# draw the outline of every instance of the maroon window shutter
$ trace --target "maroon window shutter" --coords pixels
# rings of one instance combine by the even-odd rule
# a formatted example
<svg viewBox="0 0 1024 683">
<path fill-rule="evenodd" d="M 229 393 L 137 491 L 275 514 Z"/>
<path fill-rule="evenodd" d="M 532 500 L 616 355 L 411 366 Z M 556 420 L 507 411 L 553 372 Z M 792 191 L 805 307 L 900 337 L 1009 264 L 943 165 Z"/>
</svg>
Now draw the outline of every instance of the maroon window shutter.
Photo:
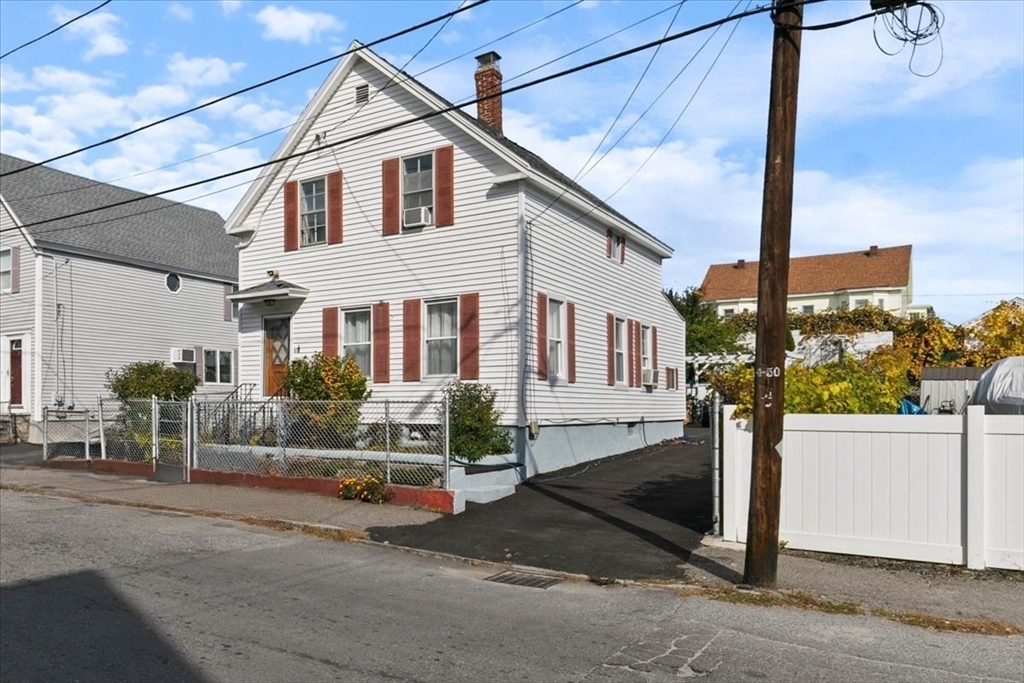
<svg viewBox="0 0 1024 683">
<path fill-rule="evenodd" d="M 479 380 L 479 293 L 471 293 L 460 296 L 459 313 L 460 320 L 459 329 L 459 348 L 460 352 L 459 365 L 459 374 L 461 380 Z"/>
<path fill-rule="evenodd" d="M 621 238 L 621 249 L 619 257 L 620 264 L 624 263 L 626 255 L 626 246 L 627 240 L 624 234 Z"/>
<path fill-rule="evenodd" d="M 642 340 L 641 342 L 642 329 L 640 321 L 634 321 L 634 334 L 635 338 L 634 345 L 635 360 L 634 364 L 635 372 L 635 386 L 638 387 L 642 386 L 642 360 L 641 349 Z"/>
<path fill-rule="evenodd" d="M 327 244 L 338 244 L 343 242 L 343 175 L 340 170 L 327 175 Z"/>
<path fill-rule="evenodd" d="M 290 181 L 285 183 L 284 190 L 284 251 L 294 251 L 298 249 L 299 245 L 298 206 L 298 185 L 297 181 Z"/>
<path fill-rule="evenodd" d="M 204 349 L 200 346 L 194 347 L 195 363 L 195 370 L 198 382 L 196 383 L 199 385 L 203 385 L 205 376 L 205 362 Z"/>
<path fill-rule="evenodd" d="M 609 313 L 606 316 L 607 346 L 607 383 L 610 387 L 615 385 L 615 341 L 614 337 L 615 331 L 615 320 L 613 314 Z"/>
<path fill-rule="evenodd" d="M 372 305 L 372 345 L 373 383 L 388 383 L 390 379 L 390 318 L 389 305 L 386 301 Z"/>
<path fill-rule="evenodd" d="M 567 379 L 569 383 L 576 383 L 576 360 L 575 355 L 576 351 L 575 308 L 575 304 L 571 302 L 566 303 L 567 331 Z"/>
<path fill-rule="evenodd" d="M 409 382 L 420 381 L 421 375 L 420 369 L 421 343 L 421 299 L 412 299 L 403 301 L 403 380 Z"/>
<path fill-rule="evenodd" d="M 438 228 L 454 225 L 454 146 L 447 146 L 436 149 L 434 162 L 435 174 L 435 224 Z"/>
<path fill-rule="evenodd" d="M 626 331 L 627 335 L 627 362 L 628 386 L 631 387 L 635 386 L 635 366 L 634 343 L 634 334 L 633 336 L 634 321 L 627 319 L 627 327 Z"/>
<path fill-rule="evenodd" d="M 658 366 L 658 342 L 657 327 L 652 325 L 651 330 L 651 364 L 653 369 L 657 370 Z M 657 388 L 655 383 L 652 387 Z"/>
<path fill-rule="evenodd" d="M 544 293 L 538 292 L 536 302 L 537 351 L 537 373 L 538 379 L 544 380 L 548 378 L 547 347 L 547 297 Z"/>
<path fill-rule="evenodd" d="M 606 257 L 610 259 L 612 255 L 613 243 L 613 233 L 610 229 L 606 231 Z"/>
<path fill-rule="evenodd" d="M 330 358 L 336 358 L 339 354 L 339 309 L 336 307 L 326 307 L 322 309 L 322 351 L 324 355 Z"/>
<path fill-rule="evenodd" d="M 671 388 L 671 384 L 670 379 L 672 371 L 672 367 L 665 367 L 665 388 L 666 390 Z"/>
<path fill-rule="evenodd" d="M 10 252 L 10 294 L 16 294 L 20 292 L 20 246 L 12 246 Z"/>
<path fill-rule="evenodd" d="M 401 230 L 401 194 L 400 161 L 397 157 L 382 161 L 382 214 L 383 226 L 382 231 L 384 236 L 400 234 Z"/>
<path fill-rule="evenodd" d="M 227 298 L 232 292 L 232 285 L 227 283 L 223 284 L 223 322 L 230 322 L 232 319 L 232 302 Z"/>
</svg>

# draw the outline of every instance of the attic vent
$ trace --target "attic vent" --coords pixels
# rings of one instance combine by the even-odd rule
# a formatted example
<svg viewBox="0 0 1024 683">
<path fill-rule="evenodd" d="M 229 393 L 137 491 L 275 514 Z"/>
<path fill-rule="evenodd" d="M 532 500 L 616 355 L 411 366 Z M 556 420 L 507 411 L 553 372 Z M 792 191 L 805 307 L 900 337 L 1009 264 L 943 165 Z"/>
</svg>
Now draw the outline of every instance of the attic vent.
<svg viewBox="0 0 1024 683">
<path fill-rule="evenodd" d="M 360 104 L 368 102 L 369 98 L 369 88 L 368 84 L 365 84 L 356 86 L 355 91 L 355 103 Z"/>
</svg>

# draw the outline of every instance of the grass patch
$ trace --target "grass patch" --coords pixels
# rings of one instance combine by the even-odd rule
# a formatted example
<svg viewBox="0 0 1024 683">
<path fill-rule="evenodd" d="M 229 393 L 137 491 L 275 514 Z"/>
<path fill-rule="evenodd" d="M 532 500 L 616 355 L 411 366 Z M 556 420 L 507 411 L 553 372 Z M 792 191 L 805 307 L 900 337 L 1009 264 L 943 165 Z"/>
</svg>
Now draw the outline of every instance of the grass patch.
<svg viewBox="0 0 1024 683">
<path fill-rule="evenodd" d="M 615 578 L 607 577 L 589 576 L 587 580 L 591 583 L 600 586 L 610 586 L 617 585 L 621 582 Z"/>
<path fill-rule="evenodd" d="M 1024 629 L 1016 625 L 1005 622 L 983 619 L 959 619 L 940 617 L 910 612 L 901 612 L 889 610 L 885 608 L 876 608 L 871 611 L 872 615 L 884 618 L 908 625 L 940 631 L 989 635 L 1014 636 L 1024 635 Z"/>
<path fill-rule="evenodd" d="M 779 592 L 775 591 L 749 591 L 732 588 L 711 588 L 702 593 L 710 599 L 735 604 L 740 604 L 765 607 L 785 607 L 803 609 L 833 614 L 860 615 L 865 613 L 862 606 L 856 603 L 848 602 L 837 602 L 815 597 L 802 591 Z M 687 595 L 694 594 L 687 591 Z"/>
</svg>

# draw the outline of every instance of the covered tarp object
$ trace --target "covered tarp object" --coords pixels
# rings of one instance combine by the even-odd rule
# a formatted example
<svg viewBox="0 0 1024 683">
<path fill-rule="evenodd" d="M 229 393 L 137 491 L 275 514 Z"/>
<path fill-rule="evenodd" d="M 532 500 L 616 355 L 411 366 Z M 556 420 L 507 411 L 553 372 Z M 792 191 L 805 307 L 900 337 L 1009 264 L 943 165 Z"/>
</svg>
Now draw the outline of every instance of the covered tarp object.
<svg viewBox="0 0 1024 683">
<path fill-rule="evenodd" d="M 1024 415 L 1024 356 L 1015 356 L 1002 359 L 991 366 L 979 379 L 969 402 L 972 405 L 982 405 L 986 407 L 986 414 L 1015 415 Z"/>
</svg>

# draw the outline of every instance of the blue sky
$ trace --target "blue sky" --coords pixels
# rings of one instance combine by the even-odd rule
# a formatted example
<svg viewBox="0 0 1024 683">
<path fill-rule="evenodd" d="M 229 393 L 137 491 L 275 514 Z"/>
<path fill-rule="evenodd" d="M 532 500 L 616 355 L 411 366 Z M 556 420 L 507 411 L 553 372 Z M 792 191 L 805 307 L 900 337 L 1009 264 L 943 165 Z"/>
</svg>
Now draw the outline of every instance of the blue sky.
<svg viewBox="0 0 1024 683">
<path fill-rule="evenodd" d="M 909 50 L 889 57 L 876 48 L 871 21 L 805 35 L 800 89 L 796 188 L 792 248 L 793 256 L 913 243 L 915 303 L 931 303 L 941 317 L 960 323 L 1009 296 L 1024 295 L 1024 2 L 937 1 L 945 16 L 941 42 L 922 47 L 913 57 L 919 72 L 941 67 L 930 79 L 911 74 Z M 459 2 L 261 2 L 113 1 L 102 10 L 0 62 L 0 150 L 36 161 L 87 144 L 346 49 L 353 39 L 366 42 L 455 8 Z M 743 20 L 680 122 L 646 165 L 610 202 L 677 250 L 665 268 L 665 286 L 699 284 L 709 264 L 757 257 L 771 35 L 770 21 L 764 16 Z M 284 131 L 209 156 L 153 171 L 290 124 L 331 69 L 330 64 L 122 141 L 57 163 L 61 169 L 151 192 L 262 161 L 272 154 Z M 597 146 L 651 59 L 649 51 L 506 97 L 504 132 L 574 177 Z M 652 15 L 650 19 L 514 83 L 661 37 L 671 25 L 674 32 L 726 15 L 736 2 L 697 1 L 672 2 L 588 0 L 488 48 L 500 52 L 505 80 Z M 601 152 L 631 124 L 637 125 L 581 182 L 601 197 L 610 195 L 643 164 L 691 97 L 730 32 L 728 25 L 717 34 L 641 121 L 636 120 L 708 37 L 698 34 L 663 47 Z M 569 2 L 494 1 L 454 18 L 406 69 L 414 75 L 468 51 L 466 56 L 422 74 L 421 80 L 454 102 L 472 97 L 475 47 L 566 6 Z M 8 50 L 97 5 L 97 2 L 0 2 L 0 51 Z M 436 32 L 434 26 L 374 48 L 392 62 L 403 66 Z M 869 0 L 836 0 L 807 8 L 807 24 L 864 14 Z M 237 187 L 194 201 L 227 216 L 245 188 Z M 246 181 L 243 177 L 180 193 L 182 200 Z"/>
</svg>

